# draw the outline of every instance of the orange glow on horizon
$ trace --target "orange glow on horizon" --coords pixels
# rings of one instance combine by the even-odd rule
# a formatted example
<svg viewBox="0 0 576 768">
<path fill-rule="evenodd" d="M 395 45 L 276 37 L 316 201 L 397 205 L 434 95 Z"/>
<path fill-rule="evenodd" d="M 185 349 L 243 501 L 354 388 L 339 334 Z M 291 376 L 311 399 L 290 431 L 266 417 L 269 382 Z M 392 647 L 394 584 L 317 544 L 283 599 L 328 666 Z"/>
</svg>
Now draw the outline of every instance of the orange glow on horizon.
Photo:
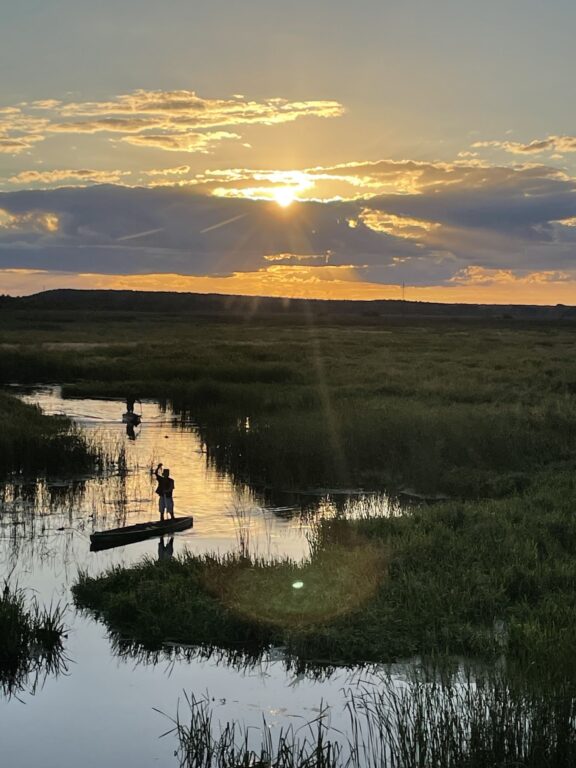
<svg viewBox="0 0 576 768">
<path fill-rule="evenodd" d="M 358 279 L 358 273 L 351 267 L 320 267 L 275 265 L 253 272 L 235 273 L 228 277 L 190 276 L 173 274 L 120 275 L 82 274 L 23 269 L 0 270 L 0 294 L 24 295 L 60 288 L 103 290 L 165 291 L 293 298 L 355 300 L 402 299 L 402 285 L 370 283 Z M 576 279 L 558 279 L 550 273 L 536 273 L 520 278 L 500 271 L 492 275 L 482 271 L 479 275 L 472 271 L 469 279 L 463 278 L 442 286 L 404 286 L 404 299 L 409 301 L 474 304 L 491 304 L 576 305 Z"/>
</svg>

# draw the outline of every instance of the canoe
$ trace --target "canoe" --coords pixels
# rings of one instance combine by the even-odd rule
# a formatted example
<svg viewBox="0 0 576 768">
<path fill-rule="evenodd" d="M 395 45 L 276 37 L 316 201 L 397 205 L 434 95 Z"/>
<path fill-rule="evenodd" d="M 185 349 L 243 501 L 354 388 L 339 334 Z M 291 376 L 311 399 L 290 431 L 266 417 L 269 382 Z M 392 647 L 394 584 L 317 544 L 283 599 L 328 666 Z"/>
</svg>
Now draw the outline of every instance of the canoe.
<svg viewBox="0 0 576 768">
<path fill-rule="evenodd" d="M 193 526 L 193 516 L 185 516 L 167 520 L 142 523 L 94 533 L 90 535 L 91 551 L 96 551 L 132 543 L 156 536 L 160 536 L 185 530 Z"/>
</svg>

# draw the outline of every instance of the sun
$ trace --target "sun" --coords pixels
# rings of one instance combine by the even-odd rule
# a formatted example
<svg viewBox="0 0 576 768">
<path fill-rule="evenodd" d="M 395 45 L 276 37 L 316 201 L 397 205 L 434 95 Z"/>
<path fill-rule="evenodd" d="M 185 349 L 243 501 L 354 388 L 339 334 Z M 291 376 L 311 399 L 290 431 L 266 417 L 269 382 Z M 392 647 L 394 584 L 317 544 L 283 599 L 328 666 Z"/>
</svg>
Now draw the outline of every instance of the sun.
<svg viewBox="0 0 576 768">
<path fill-rule="evenodd" d="M 280 187 L 273 190 L 273 197 L 276 202 L 280 207 L 285 208 L 289 206 L 294 202 L 295 198 L 295 189 L 292 187 Z"/>
</svg>

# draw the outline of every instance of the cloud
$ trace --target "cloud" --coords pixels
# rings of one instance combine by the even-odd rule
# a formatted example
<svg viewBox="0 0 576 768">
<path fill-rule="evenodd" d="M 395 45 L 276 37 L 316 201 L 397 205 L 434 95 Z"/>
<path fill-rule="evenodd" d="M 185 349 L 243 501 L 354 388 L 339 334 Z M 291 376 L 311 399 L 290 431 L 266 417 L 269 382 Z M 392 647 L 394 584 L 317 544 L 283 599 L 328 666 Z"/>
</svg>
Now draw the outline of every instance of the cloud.
<svg viewBox="0 0 576 768">
<path fill-rule="evenodd" d="M 146 130 L 162 128 L 166 125 L 163 122 L 158 120 L 145 118 L 104 118 L 104 119 L 81 122 L 49 123 L 48 130 L 53 133 L 92 134 L 103 132 L 128 134 L 135 133 L 139 133 Z"/>
<path fill-rule="evenodd" d="M 544 139 L 539 139 L 526 143 L 507 141 L 499 141 L 495 140 L 475 142 L 472 146 L 474 148 L 493 148 L 500 149 L 513 154 L 538 154 L 551 152 L 558 153 L 567 153 L 576 152 L 576 137 L 572 136 L 556 136 L 552 135 Z"/>
<path fill-rule="evenodd" d="M 191 91 L 156 91 L 138 90 L 127 94 L 122 94 L 105 101 L 77 102 L 47 99 L 0 108 L 0 152 L 15 155 L 27 152 L 50 135 L 66 134 L 71 135 L 118 134 L 122 141 L 138 147 L 150 147 L 169 151 L 208 152 L 221 140 L 242 138 L 238 132 L 229 129 L 245 126 L 269 126 L 287 123 L 307 117 L 332 118 L 342 116 L 344 107 L 336 101 L 324 100 L 292 101 L 281 98 L 251 100 L 239 95 L 229 98 L 204 98 Z"/>
<path fill-rule="evenodd" d="M 119 116 L 126 115 L 132 118 L 138 115 L 150 115 L 159 116 L 184 125 L 186 130 L 248 124 L 258 124 L 269 125 L 294 121 L 299 118 L 310 116 L 330 118 L 342 115 L 344 110 L 342 105 L 336 101 L 325 100 L 291 101 L 281 98 L 271 98 L 260 101 L 250 100 L 238 95 L 230 99 L 209 99 L 198 96 L 194 91 L 183 90 L 173 91 L 157 91 L 137 90 L 131 93 L 120 95 L 108 101 L 94 102 L 72 102 L 58 106 L 58 112 L 63 117 L 100 117 L 110 115 Z"/>
<path fill-rule="evenodd" d="M 439 223 L 415 219 L 407 216 L 399 216 L 386 212 L 364 208 L 359 215 L 359 220 L 363 222 L 366 226 L 375 231 L 383 232 L 394 236 L 411 240 L 422 240 L 429 232 L 440 227 Z"/>
<path fill-rule="evenodd" d="M 9 225 L 0 228 L 0 268 L 53 269 L 78 273 L 125 274 L 178 274 L 197 278 L 252 274 L 277 267 L 306 269 L 335 268 L 357 281 L 386 285 L 404 282 L 414 285 L 463 285 L 462 277 L 471 269 L 555 274 L 571 271 L 576 253 L 576 180 L 548 166 L 478 167 L 463 163 L 427 163 L 379 161 L 291 171 L 212 170 L 203 175 L 204 188 L 96 186 L 0 193 L 0 209 Z M 371 193 L 345 200 L 303 201 L 283 209 L 271 201 L 212 195 L 215 185 L 262 184 L 268 189 L 289 181 L 293 184 L 341 182 L 342 178 L 367 181 Z M 157 171 L 178 181 L 187 174 L 187 165 Z M 58 222 L 50 230 L 45 221 Z"/>
<path fill-rule="evenodd" d="M 576 269 L 570 271 L 540 271 L 521 274 L 508 269 L 487 269 L 479 267 L 469 267 L 460 271 L 450 279 L 451 284 L 493 286 L 499 284 L 512 285 L 527 285 L 536 286 L 554 283 L 574 282 L 576 278 Z"/>
<path fill-rule="evenodd" d="M 487 189 L 498 186 L 514 188 L 522 181 L 526 187 L 531 184 L 535 187 L 544 179 L 564 181 L 569 178 L 564 172 L 556 168 L 545 166 L 491 166 L 468 159 L 461 159 L 451 163 L 384 160 L 369 162 L 352 162 L 333 166 L 317 167 L 288 171 L 241 168 L 206 170 L 193 178 L 204 190 L 222 196 L 273 199 L 275 190 L 288 186 L 293 190 L 297 198 L 328 200 L 332 199 L 361 200 L 388 194 L 406 197 L 453 189 Z"/>
<path fill-rule="evenodd" d="M 15 155 L 17 155 L 33 148 L 35 144 L 44 139 L 44 136 L 30 135 L 25 137 L 0 137 L 0 153 Z"/>
<path fill-rule="evenodd" d="M 261 201 L 222 199 L 166 187 L 151 189 L 110 186 L 0 193 L 0 208 L 10 215 L 24 215 L 31 211 L 48 212 L 58 218 L 61 226 L 48 243 L 44 238 L 39 245 L 36 232 L 20 233 L 14 239 L 0 233 L 0 265 L 4 267 L 55 268 L 63 270 L 116 272 L 122 270 L 138 273 L 163 271 L 187 274 L 223 274 L 258 269 L 266 264 L 266 255 L 291 254 L 300 261 L 313 261 L 319 256 L 331 266 L 376 264 L 389 257 L 416 254 L 416 246 L 363 226 L 351 228 L 347 221 L 358 213 L 356 206 L 344 203 L 325 204 L 309 202 L 282 211 L 277 205 Z M 141 232 L 154 233 L 144 239 L 126 242 L 121 239 Z"/>
<path fill-rule="evenodd" d="M 239 134 L 221 131 L 207 133 L 169 134 L 126 136 L 122 137 L 121 141 L 135 146 L 148 147 L 170 151 L 201 153 L 206 153 L 216 144 L 225 140 L 241 139 Z"/>
<path fill-rule="evenodd" d="M 0 153 L 18 155 L 30 150 L 39 142 L 43 141 L 45 137 L 44 132 L 49 124 L 49 120 L 24 113 L 20 107 L 8 107 L 0 110 Z"/>
<path fill-rule="evenodd" d="M 161 169 L 151 169 L 143 172 L 143 175 L 148 176 L 154 177 L 161 176 L 176 176 L 188 174 L 191 171 L 190 166 L 186 165 L 182 165 L 177 167 L 172 167 Z"/>
<path fill-rule="evenodd" d="M 257 101 L 238 96 L 227 99 L 207 99 L 197 95 L 194 91 L 138 91 L 119 95 L 107 101 L 77 102 L 66 102 L 54 99 L 47 99 L 0 108 L 0 151 L 17 155 L 45 138 L 47 134 L 70 134 L 87 135 L 101 133 L 120 134 L 123 140 L 134 145 L 177 151 L 205 151 L 218 141 L 229 138 L 241 138 L 237 133 L 226 130 L 232 127 L 256 125 L 269 126 L 292 122 L 304 117 L 334 118 L 343 114 L 345 108 L 336 101 L 290 101 L 280 98 L 271 98 Z"/>
<path fill-rule="evenodd" d="M 130 172 L 118 170 L 103 171 L 90 169 L 59 169 L 61 170 L 39 171 L 33 170 L 21 172 L 2 181 L 7 181 L 12 184 L 43 185 L 49 186 L 63 181 L 78 182 L 94 184 L 103 184 L 116 183 L 124 176 L 130 175 Z"/>
</svg>

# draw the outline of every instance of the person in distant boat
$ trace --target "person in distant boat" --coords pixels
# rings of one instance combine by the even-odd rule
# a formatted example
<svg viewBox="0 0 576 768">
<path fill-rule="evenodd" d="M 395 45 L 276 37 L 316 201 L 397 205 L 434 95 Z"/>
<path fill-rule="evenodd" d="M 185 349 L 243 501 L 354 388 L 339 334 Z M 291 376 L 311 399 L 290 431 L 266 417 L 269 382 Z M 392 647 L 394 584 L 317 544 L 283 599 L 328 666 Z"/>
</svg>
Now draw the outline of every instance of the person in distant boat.
<svg viewBox="0 0 576 768">
<path fill-rule="evenodd" d="M 160 462 L 155 471 L 155 476 L 158 482 L 156 492 L 159 496 L 159 511 L 162 522 L 166 511 L 174 520 L 174 510 L 173 493 L 175 485 L 173 478 L 170 477 L 170 470 L 166 468 Z"/>
<path fill-rule="evenodd" d="M 126 404 L 127 412 L 130 413 L 134 413 L 134 408 L 136 399 L 132 396 L 128 396 L 126 399 Z"/>
</svg>

